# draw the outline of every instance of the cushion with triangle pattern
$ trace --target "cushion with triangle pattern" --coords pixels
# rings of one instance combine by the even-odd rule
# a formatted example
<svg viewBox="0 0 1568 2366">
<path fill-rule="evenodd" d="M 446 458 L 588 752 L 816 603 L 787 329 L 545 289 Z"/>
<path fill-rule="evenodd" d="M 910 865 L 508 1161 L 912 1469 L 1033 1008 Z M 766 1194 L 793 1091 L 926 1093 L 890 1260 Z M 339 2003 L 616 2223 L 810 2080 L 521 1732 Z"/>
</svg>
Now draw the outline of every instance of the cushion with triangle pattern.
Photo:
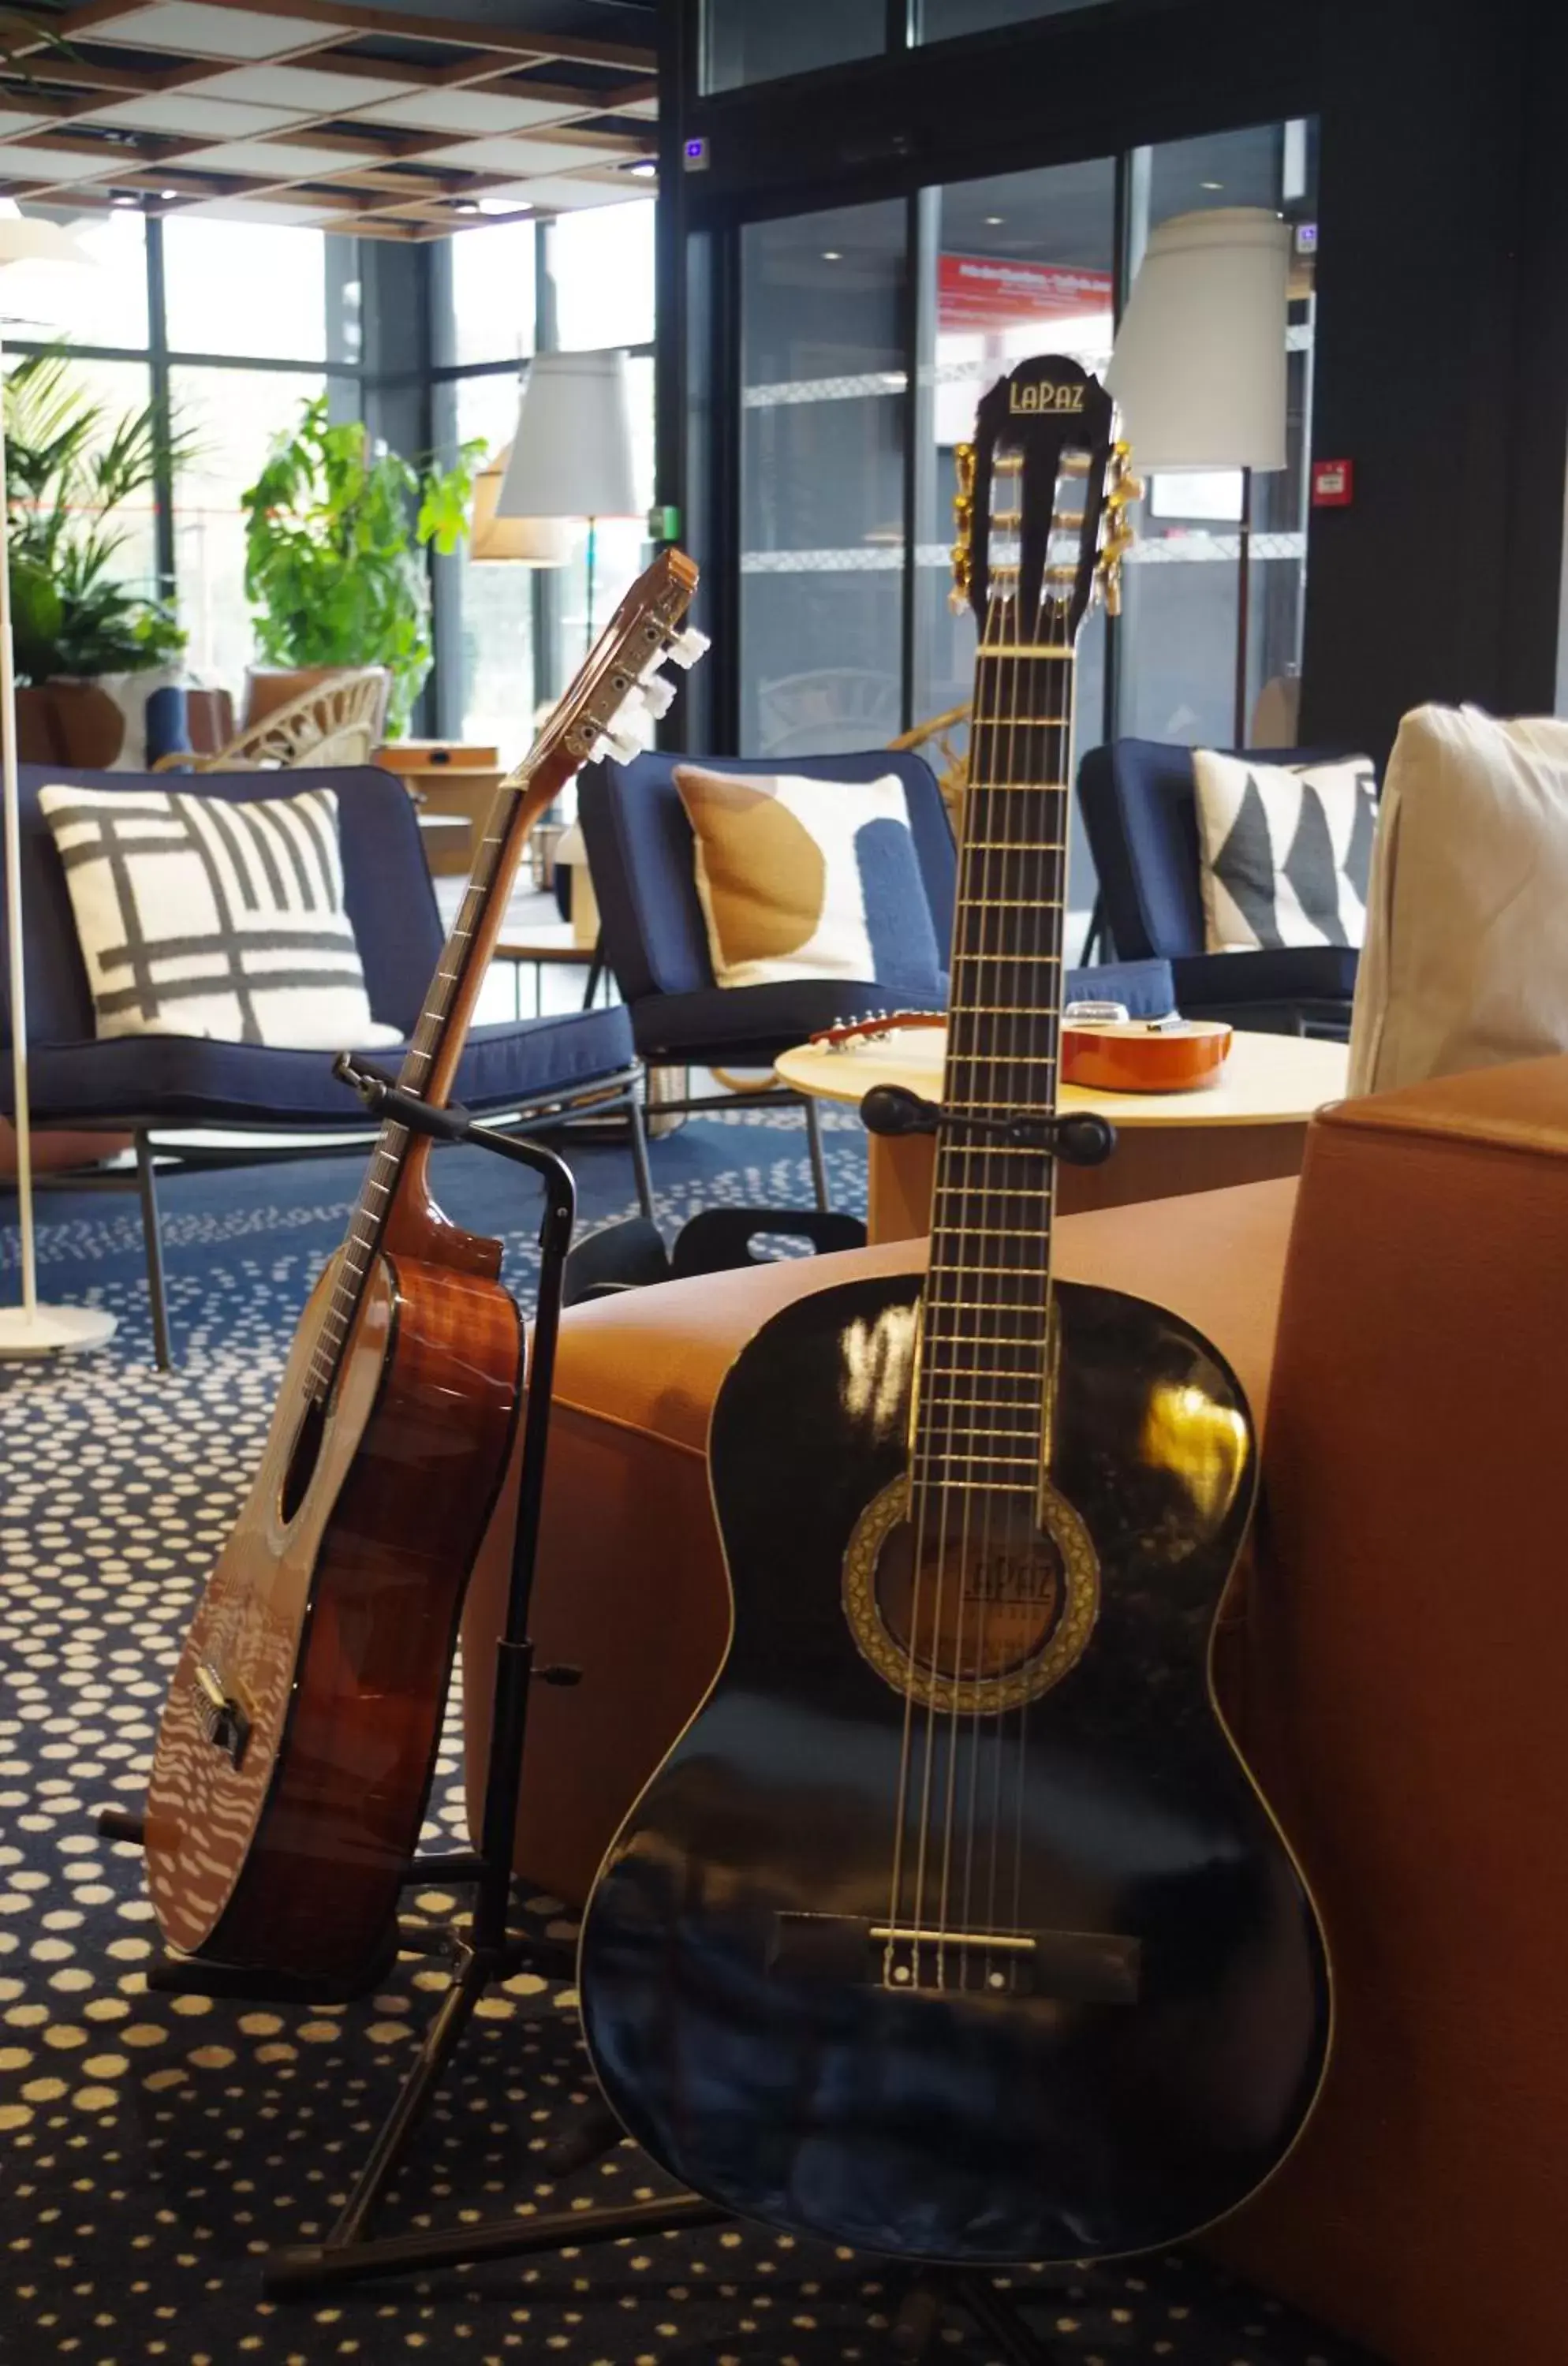
<svg viewBox="0 0 1568 2366">
<path fill-rule="evenodd" d="M 1294 765 L 1196 749 L 1194 754 L 1206 951 L 1222 952 L 1319 945 L 1361 946 L 1378 806 L 1375 770 L 1370 759 L 1360 756 Z"/>
</svg>

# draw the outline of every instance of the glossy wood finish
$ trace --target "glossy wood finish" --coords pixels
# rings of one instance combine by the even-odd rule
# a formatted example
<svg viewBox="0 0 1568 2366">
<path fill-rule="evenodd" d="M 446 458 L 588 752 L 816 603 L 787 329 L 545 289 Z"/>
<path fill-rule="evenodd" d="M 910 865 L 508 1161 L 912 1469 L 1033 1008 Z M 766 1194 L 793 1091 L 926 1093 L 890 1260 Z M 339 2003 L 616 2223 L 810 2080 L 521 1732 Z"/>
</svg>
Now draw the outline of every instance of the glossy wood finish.
<svg viewBox="0 0 1568 2366">
<path fill-rule="evenodd" d="M 314 1293 L 295 1342 L 261 1470 L 186 1640 L 159 1736 L 149 1795 L 145 1844 L 153 1907 L 170 1944 L 238 1966 L 353 1988 L 373 1977 L 392 1935 L 398 1891 L 419 1835 L 466 1584 L 504 1478 L 521 1389 L 523 1342 L 517 1309 L 499 1282 L 502 1246 L 450 1222 L 430 1195 L 427 1137 L 392 1117 L 382 1127 L 341 1249 Z M 399 1074 L 405 1093 L 446 1105 L 528 830 L 539 812 L 632 705 L 662 657 L 701 654 L 675 640 L 697 577 L 682 552 L 664 551 L 626 595 L 525 760 L 503 784 Z"/>
<path fill-rule="evenodd" d="M 1232 1046 L 1233 1030 L 1224 1022 L 1181 1020 L 1156 1024 L 1142 1021 L 1076 1024 L 1068 1017 L 1062 1031 L 1062 1080 L 1065 1085 L 1119 1093 L 1176 1093 L 1201 1089 L 1218 1081 Z"/>
<path fill-rule="evenodd" d="M 520 1316 L 500 1284 L 428 1262 L 381 1259 L 362 1307 L 309 1485 L 291 1521 L 280 1510 L 310 1398 L 306 1382 L 333 1268 L 322 1277 L 299 1330 L 258 1476 L 189 1630 L 161 1727 L 148 1800 L 146 1851 L 152 1899 L 171 1945 L 224 1962 L 353 1985 L 373 1969 L 394 1915 L 400 1879 L 418 1838 L 446 1695 L 463 1589 L 505 1469 L 518 1402 L 522 1348 Z M 242 1701 L 252 1728 L 239 1767 L 206 1737 L 197 1713 L 197 1670 L 205 1663 Z"/>
<path fill-rule="evenodd" d="M 865 1506 L 906 1463 L 919 1288 L 900 1276 L 801 1300 L 764 1327 L 732 1369 L 714 1412 L 710 1468 L 735 1604 L 732 1646 L 712 1694 L 616 1837 L 585 1919 L 581 1979 L 585 2030 L 597 2074 L 628 2130 L 685 2183 L 750 2216 L 877 2250 L 953 2259 L 1069 2259 L 1169 2243 L 1235 2206 L 1275 2167 L 1311 2108 L 1328 2042 L 1327 1974 L 1314 1914 L 1296 1868 L 1213 1708 L 1208 1663 L 1214 1617 L 1244 1532 L 1254 1483 L 1254 1438 L 1237 1383 L 1205 1343 L 1177 1317 L 1113 1292 L 1062 1284 L 1063 1368 L 1053 1478 L 1086 1522 L 1099 1557 L 1099 1611 L 1082 1657 L 1028 1711 L 935 1721 L 931 1797 L 979 1803 L 974 1831 L 959 1808 L 970 1921 L 1135 1943 L 1141 1969 L 1133 2002 L 939 1986 L 928 1950 L 918 1993 L 866 1978 L 813 1978 L 779 1943 L 793 1915 L 888 1919 L 906 1703 L 851 1641 L 843 1602 L 845 1552 Z M 915 1914 L 910 1849 L 905 1846 L 900 1914 Z"/>
</svg>

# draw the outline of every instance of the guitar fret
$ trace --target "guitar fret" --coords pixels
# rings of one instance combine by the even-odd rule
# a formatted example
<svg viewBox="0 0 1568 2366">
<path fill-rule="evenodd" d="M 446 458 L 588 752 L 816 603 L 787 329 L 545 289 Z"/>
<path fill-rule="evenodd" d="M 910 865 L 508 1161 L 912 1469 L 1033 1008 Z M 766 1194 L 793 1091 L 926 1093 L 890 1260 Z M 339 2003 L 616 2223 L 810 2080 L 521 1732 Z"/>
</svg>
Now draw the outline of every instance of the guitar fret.
<svg viewBox="0 0 1568 2366">
<path fill-rule="evenodd" d="M 987 1493 L 1013 1492 L 1032 1494 L 1038 1493 L 1038 1480 L 1030 1482 L 1012 1481 L 980 1482 L 958 1480 L 935 1482 L 945 1492 L 975 1492 Z M 918 1483 L 928 1485 L 932 1483 L 928 1474 L 921 1476 Z"/>
<path fill-rule="evenodd" d="M 912 1467 L 917 1476 L 939 1462 L 968 1466 L 979 1465 L 1001 1468 L 1028 1468 L 1039 1461 L 1036 1454 L 1023 1455 L 947 1453 L 937 1448 L 914 1456 Z"/>
</svg>

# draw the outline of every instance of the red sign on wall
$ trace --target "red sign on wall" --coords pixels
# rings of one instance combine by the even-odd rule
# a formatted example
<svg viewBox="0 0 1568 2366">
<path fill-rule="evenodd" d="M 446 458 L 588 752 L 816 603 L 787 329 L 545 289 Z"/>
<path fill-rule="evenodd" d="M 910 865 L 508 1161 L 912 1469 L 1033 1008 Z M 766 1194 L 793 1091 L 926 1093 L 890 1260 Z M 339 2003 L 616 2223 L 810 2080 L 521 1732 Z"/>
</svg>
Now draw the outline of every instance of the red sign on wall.
<svg viewBox="0 0 1568 2366">
<path fill-rule="evenodd" d="M 939 259 L 938 320 L 940 329 L 998 329 L 1034 321 L 1110 312 L 1112 299 L 1111 273 L 1096 269 L 943 253 Z"/>
<path fill-rule="evenodd" d="M 1314 460 L 1311 471 L 1311 498 L 1313 506 L 1349 506 L 1353 498 L 1353 461 L 1347 459 Z"/>
</svg>

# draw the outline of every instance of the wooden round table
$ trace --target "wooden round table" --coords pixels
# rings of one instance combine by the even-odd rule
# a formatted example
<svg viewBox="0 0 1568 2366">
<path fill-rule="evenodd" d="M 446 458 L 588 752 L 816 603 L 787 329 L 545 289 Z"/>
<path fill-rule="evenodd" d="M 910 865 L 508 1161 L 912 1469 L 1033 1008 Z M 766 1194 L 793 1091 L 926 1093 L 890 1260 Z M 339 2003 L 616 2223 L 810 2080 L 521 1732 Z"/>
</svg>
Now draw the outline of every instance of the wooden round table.
<svg viewBox="0 0 1568 2366">
<path fill-rule="evenodd" d="M 1303 1160 L 1307 1122 L 1316 1109 L 1346 1093 L 1348 1053 L 1342 1042 L 1237 1031 L 1218 1083 L 1181 1094 L 1122 1094 L 1064 1087 L 1060 1109 L 1100 1112 L 1116 1124 L 1120 1140 L 1110 1160 L 1097 1168 L 1059 1167 L 1056 1202 L 1063 1212 L 1133 1202 L 1296 1174 Z M 874 1084 L 899 1085 L 928 1099 L 941 1099 L 946 1030 L 935 1025 L 855 1042 L 835 1050 L 807 1043 L 784 1052 L 775 1063 L 780 1081 L 803 1093 L 855 1107 Z M 918 1236 L 929 1230 L 935 1144 L 931 1136 L 873 1136 L 869 1144 L 869 1235 L 874 1242 Z"/>
</svg>

